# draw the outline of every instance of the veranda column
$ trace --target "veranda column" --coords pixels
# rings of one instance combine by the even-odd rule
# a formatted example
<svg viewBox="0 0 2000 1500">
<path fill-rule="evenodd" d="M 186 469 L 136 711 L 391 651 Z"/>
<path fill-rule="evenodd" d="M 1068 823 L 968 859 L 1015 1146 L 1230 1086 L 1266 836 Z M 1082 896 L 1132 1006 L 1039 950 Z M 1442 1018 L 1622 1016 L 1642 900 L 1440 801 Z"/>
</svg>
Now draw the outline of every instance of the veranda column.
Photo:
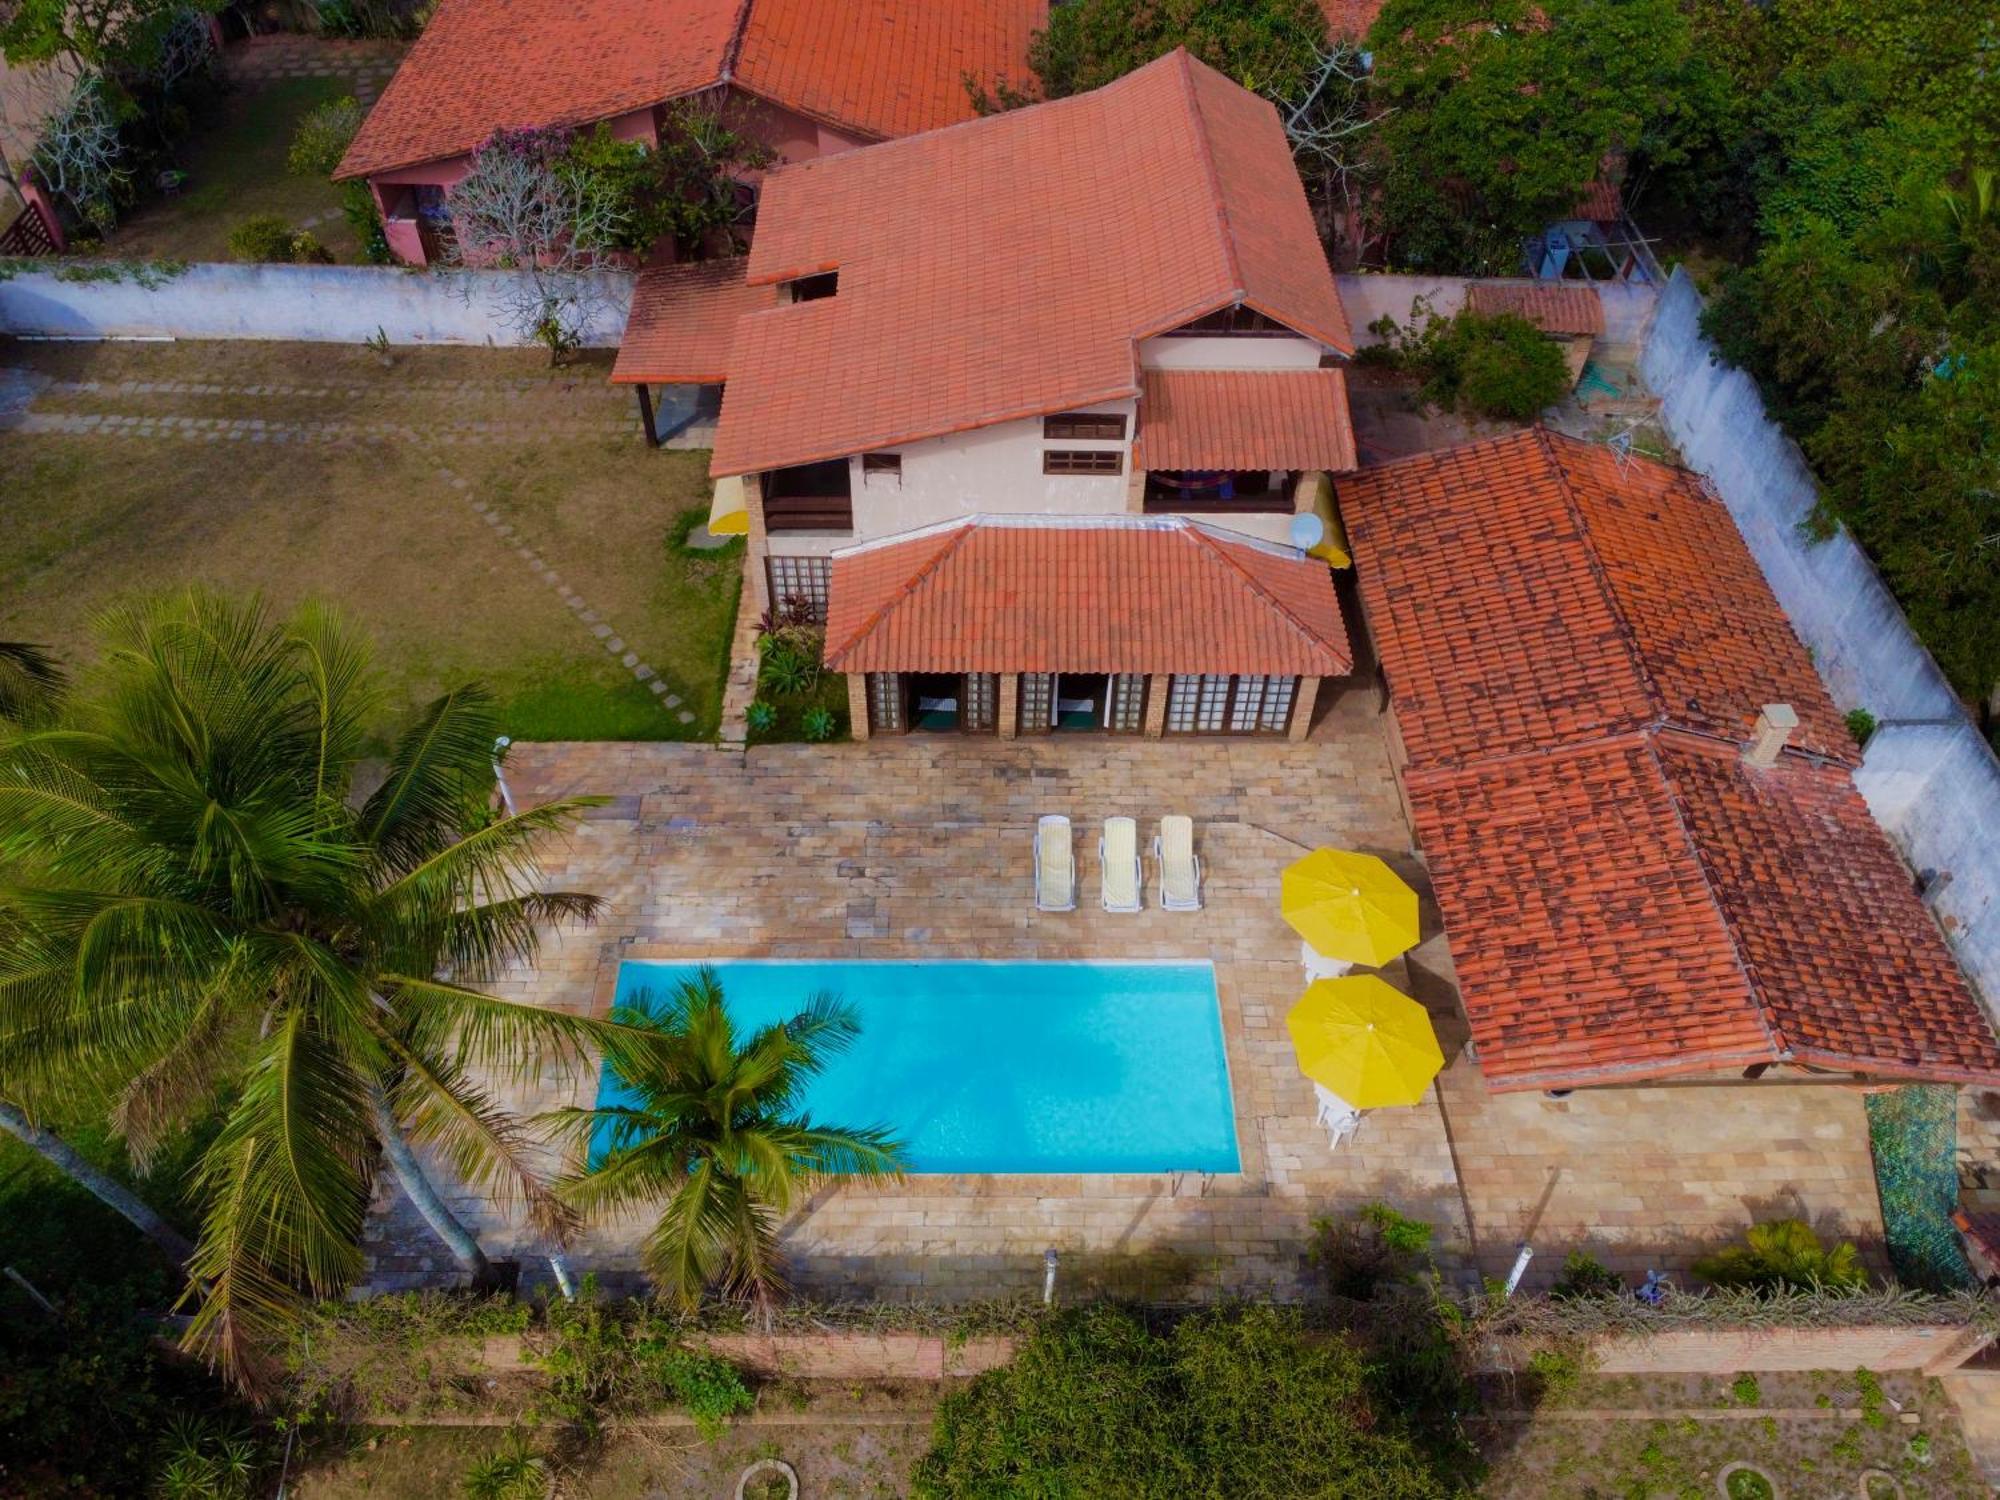
<svg viewBox="0 0 2000 1500">
<path fill-rule="evenodd" d="M 861 673 L 848 673 L 846 678 L 851 738 L 858 743 L 870 739 L 869 708 L 866 675 Z"/>
<path fill-rule="evenodd" d="M 1300 681 L 1292 712 L 1292 717 L 1287 732 L 1287 738 L 1294 742 L 1306 740 L 1310 730 L 1312 715 L 1322 677 L 1302 677 Z"/>
<path fill-rule="evenodd" d="M 1157 739 L 1163 737 L 1171 682 L 1171 674 L 1150 674 L 1147 683 L 1147 695 L 1143 731 L 1145 737 Z"/>
<path fill-rule="evenodd" d="M 1015 673 L 1003 673 L 999 676 L 997 733 L 1001 739 L 1013 739 L 1017 737 L 1018 720 L 1019 675 Z"/>
<path fill-rule="evenodd" d="M 752 607 L 759 616 L 771 609 L 768 560 L 768 540 L 762 506 L 761 474 L 745 474 L 743 479 L 747 524 L 747 555 L 749 563 Z"/>
</svg>

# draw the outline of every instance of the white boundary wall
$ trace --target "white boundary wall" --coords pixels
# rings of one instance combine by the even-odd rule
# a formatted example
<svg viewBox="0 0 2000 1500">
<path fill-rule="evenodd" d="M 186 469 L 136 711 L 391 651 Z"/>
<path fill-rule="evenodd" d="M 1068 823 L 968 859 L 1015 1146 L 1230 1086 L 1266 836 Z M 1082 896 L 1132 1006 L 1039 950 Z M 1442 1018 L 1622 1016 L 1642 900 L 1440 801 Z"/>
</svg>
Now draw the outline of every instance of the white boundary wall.
<svg viewBox="0 0 2000 1500">
<path fill-rule="evenodd" d="M 1689 466 L 1707 476 L 1728 508 L 1840 708 L 1867 708 L 1881 723 L 1868 743 L 1856 782 L 1878 820 L 1918 872 L 1947 879 L 1932 901 L 1964 968 L 1992 1004 L 2000 1004 L 2000 766 L 1861 549 L 1844 530 L 1826 541 L 1812 541 L 1803 527 L 1818 498 L 1815 481 L 1795 444 L 1767 416 L 1751 377 L 1724 363 L 1700 330 L 1702 299 L 1684 271 L 1676 269 L 1659 303 L 1638 367 L 1647 385 L 1662 401 L 1662 422 Z"/>
<path fill-rule="evenodd" d="M 1467 288 L 1475 283 L 1474 279 L 1414 275 L 1354 274 L 1335 278 L 1357 345 L 1366 346 L 1382 342 L 1368 327 L 1385 314 L 1404 327 L 1412 321 L 1412 304 L 1422 297 L 1437 315 L 1450 317 L 1463 306 Z M 1647 283 L 1595 282 L 1607 318 L 1603 342 L 1610 344 L 1638 344 L 1661 293 L 1656 285 Z M 1523 278 L 1483 278 L 1490 281 L 1535 285 L 1534 281 Z"/>
<path fill-rule="evenodd" d="M 359 344 L 381 329 L 391 344 L 514 345 L 523 341 L 499 314 L 499 291 L 515 272 L 428 272 L 386 267 L 314 266 L 203 263 L 145 285 L 129 272 L 116 281 L 64 281 L 47 271 L 28 271 L 0 281 L 0 333 L 41 336 L 285 340 Z M 592 308 L 583 342 L 594 348 L 618 344 L 629 307 L 633 277 L 627 272 L 599 272 L 590 276 Z"/>
</svg>

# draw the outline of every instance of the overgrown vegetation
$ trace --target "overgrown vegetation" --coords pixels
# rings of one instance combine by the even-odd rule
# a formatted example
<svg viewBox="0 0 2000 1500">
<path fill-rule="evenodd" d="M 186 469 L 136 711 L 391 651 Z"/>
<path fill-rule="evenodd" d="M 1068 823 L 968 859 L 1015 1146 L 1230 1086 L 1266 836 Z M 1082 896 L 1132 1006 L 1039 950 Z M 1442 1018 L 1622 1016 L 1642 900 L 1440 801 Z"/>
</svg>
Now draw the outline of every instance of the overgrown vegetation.
<svg viewBox="0 0 2000 1500">
<path fill-rule="evenodd" d="M 1843 1242 L 1824 1247 L 1809 1225 L 1794 1218 L 1755 1224 L 1746 1233 L 1743 1245 L 1727 1247 L 1695 1262 L 1695 1273 L 1716 1286 L 1761 1290 L 1838 1291 L 1865 1286 L 1868 1277 L 1854 1244 Z"/>
<path fill-rule="evenodd" d="M 1512 313 L 1483 314 L 1466 307 L 1450 318 L 1438 317 L 1420 303 L 1411 326 L 1403 328 L 1384 318 L 1375 327 L 1388 337 L 1381 356 L 1422 378 L 1422 398 L 1439 406 L 1512 421 L 1529 421 L 1562 399 L 1569 389 L 1568 367 L 1559 346 L 1527 320 Z"/>
<path fill-rule="evenodd" d="M 816 620 L 810 602 L 799 597 L 777 601 L 757 622 L 758 696 L 745 714 L 752 744 L 796 740 L 824 742 L 845 733 L 849 725 L 845 677 L 824 672 L 825 627 Z"/>
<path fill-rule="evenodd" d="M 994 1495 L 1206 1497 L 1253 1495 L 1368 1495 L 1373 1500 L 1428 1500 L 1454 1491 L 1402 1427 L 1399 1412 L 1373 1398 L 1367 1358 L 1348 1337 L 1307 1337 L 1297 1313 L 1261 1306 L 1195 1314 L 1162 1331 L 1122 1308 L 1099 1306 L 1050 1316 L 1025 1341 L 1011 1366 L 979 1376 L 944 1399 L 936 1419 L 932 1449 L 917 1469 L 913 1493 L 928 1500 Z"/>
</svg>

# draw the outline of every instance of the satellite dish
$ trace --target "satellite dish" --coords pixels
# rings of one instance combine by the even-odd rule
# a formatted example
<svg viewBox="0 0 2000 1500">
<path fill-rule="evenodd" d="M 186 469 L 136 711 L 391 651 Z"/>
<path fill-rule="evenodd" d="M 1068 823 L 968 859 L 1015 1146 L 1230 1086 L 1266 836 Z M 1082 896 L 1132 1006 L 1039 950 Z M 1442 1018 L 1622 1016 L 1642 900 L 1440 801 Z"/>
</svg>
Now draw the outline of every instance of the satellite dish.
<svg viewBox="0 0 2000 1500">
<path fill-rule="evenodd" d="M 1302 551 L 1308 551 L 1325 541 L 1327 529 L 1324 520 L 1314 512 L 1294 514 L 1290 522 L 1289 533 L 1291 544 Z"/>
</svg>

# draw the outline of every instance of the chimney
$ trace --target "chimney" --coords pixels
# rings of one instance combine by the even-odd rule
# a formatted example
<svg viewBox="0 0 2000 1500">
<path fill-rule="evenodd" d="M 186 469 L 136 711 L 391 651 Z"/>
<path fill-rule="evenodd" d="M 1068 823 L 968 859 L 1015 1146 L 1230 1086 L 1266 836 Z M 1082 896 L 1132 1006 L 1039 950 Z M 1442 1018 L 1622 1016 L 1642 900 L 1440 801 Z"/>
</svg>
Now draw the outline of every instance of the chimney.
<svg viewBox="0 0 2000 1500">
<path fill-rule="evenodd" d="M 1789 704 L 1764 704 L 1756 722 L 1752 739 L 1744 754 L 1749 765 L 1757 769 L 1769 769 L 1774 767 L 1798 724 L 1797 714 Z"/>
</svg>

